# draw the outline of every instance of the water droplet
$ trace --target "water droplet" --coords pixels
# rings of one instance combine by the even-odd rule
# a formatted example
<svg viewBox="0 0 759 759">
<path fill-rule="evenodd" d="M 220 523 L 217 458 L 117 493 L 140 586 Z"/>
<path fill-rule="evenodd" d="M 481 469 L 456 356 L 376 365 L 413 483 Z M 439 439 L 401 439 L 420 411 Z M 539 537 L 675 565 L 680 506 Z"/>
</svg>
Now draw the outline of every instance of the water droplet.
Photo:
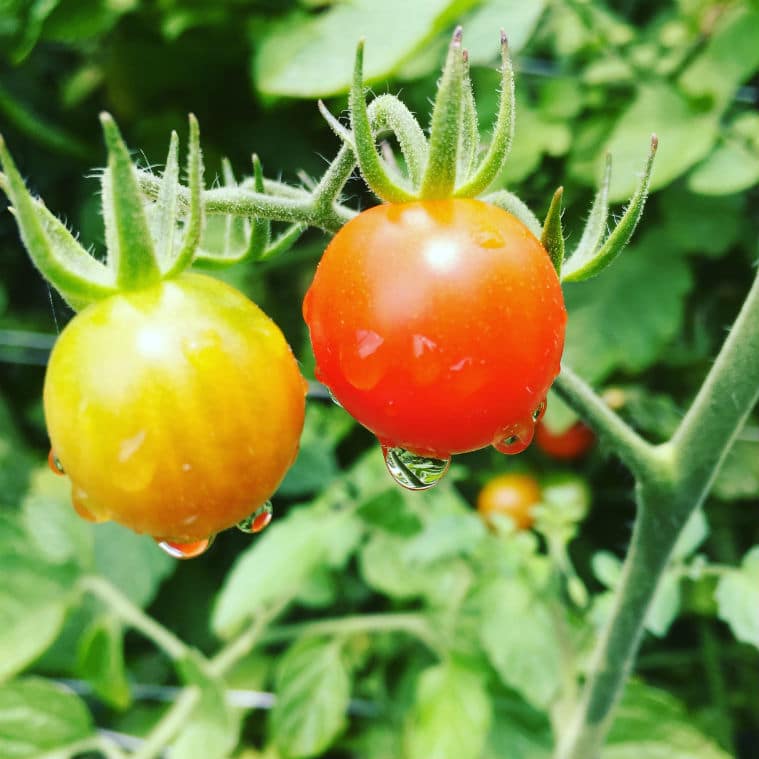
<svg viewBox="0 0 759 759">
<path fill-rule="evenodd" d="M 60 476 L 65 475 L 65 471 L 62 464 L 55 454 L 52 447 L 49 452 L 48 459 L 48 464 L 53 473 Z"/>
<path fill-rule="evenodd" d="M 340 352 L 340 365 L 347 381 L 356 388 L 360 390 L 369 390 L 375 387 L 384 375 L 386 368 L 386 359 L 385 352 L 382 347 L 385 341 L 382 336 L 372 330 L 360 329 L 355 332 L 355 344 L 345 346 Z"/>
<path fill-rule="evenodd" d="M 532 413 L 532 420 L 536 423 L 540 421 L 543 416 L 545 412 L 547 407 L 547 403 L 546 399 L 543 399 Z"/>
<path fill-rule="evenodd" d="M 422 386 L 434 383 L 438 378 L 442 370 L 442 364 L 437 344 L 427 336 L 416 334 L 412 338 L 413 354 L 413 359 L 411 363 L 411 371 L 415 383 Z"/>
<path fill-rule="evenodd" d="M 418 491 L 425 490 L 432 487 L 440 481 L 447 472 L 450 465 L 450 457 L 444 458 L 437 458 L 419 455 L 400 447 L 382 445 L 383 454 L 388 471 L 394 480 L 401 486 L 410 490 Z"/>
<path fill-rule="evenodd" d="M 260 532 L 271 522 L 273 515 L 273 508 L 270 501 L 267 501 L 249 516 L 237 523 L 237 528 L 244 533 L 256 533 Z"/>
<path fill-rule="evenodd" d="M 530 444 L 534 435 L 534 423 L 530 417 L 529 422 L 512 425 L 500 431 L 493 443 L 493 447 L 502 454 L 512 455 L 520 453 L 526 449 Z"/>
<path fill-rule="evenodd" d="M 340 402 L 336 397 L 330 388 L 327 388 L 328 393 L 330 398 L 334 404 L 341 408 L 343 408 L 342 404 Z"/>
<path fill-rule="evenodd" d="M 502 247 L 504 243 L 502 236 L 494 230 L 483 229 L 476 233 L 474 238 L 476 243 L 481 247 L 489 249 L 493 249 Z"/>
<path fill-rule="evenodd" d="M 209 549 L 213 542 L 214 536 L 208 538 L 184 543 L 169 541 L 158 541 L 159 547 L 167 554 L 173 558 L 180 559 L 188 559 L 195 558 L 203 554 Z"/>
<path fill-rule="evenodd" d="M 73 507 L 77 514 L 84 520 L 94 523 L 102 522 L 107 520 L 106 516 L 101 516 L 95 513 L 89 496 L 84 489 L 76 485 L 72 485 L 71 499 Z"/>
</svg>

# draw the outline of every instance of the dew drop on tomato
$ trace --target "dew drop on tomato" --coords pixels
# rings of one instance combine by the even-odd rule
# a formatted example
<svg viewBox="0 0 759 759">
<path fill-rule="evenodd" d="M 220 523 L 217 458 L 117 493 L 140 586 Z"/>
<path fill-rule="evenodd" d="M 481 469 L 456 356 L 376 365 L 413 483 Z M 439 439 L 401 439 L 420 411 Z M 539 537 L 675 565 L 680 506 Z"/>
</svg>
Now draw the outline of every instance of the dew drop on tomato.
<svg viewBox="0 0 759 759">
<path fill-rule="evenodd" d="M 501 431 L 493 442 L 493 446 L 498 452 L 509 455 L 513 455 L 523 452 L 531 443 L 534 435 L 535 423 L 533 419 L 535 411 L 528 421 L 514 425 Z"/>
<path fill-rule="evenodd" d="M 533 412 L 532 417 L 533 422 L 537 423 L 541 420 L 545 413 L 547 407 L 547 403 L 546 399 L 543 399 L 536 408 Z"/>
<path fill-rule="evenodd" d="M 270 501 L 266 501 L 253 513 L 236 524 L 237 528 L 244 533 L 256 533 L 260 532 L 271 522 L 273 515 L 273 508 Z"/>
<path fill-rule="evenodd" d="M 440 458 L 418 455 L 400 447 L 383 444 L 382 450 L 386 466 L 392 478 L 400 485 L 408 490 L 419 491 L 429 489 L 438 483 L 448 471 L 451 461 L 450 457 Z"/>
<path fill-rule="evenodd" d="M 361 390 L 370 390 L 376 386 L 384 375 L 387 368 L 387 359 L 385 355 L 384 338 L 373 330 L 360 329 L 356 331 L 354 345 L 347 344 L 340 350 L 340 365 L 346 380 L 355 388 Z"/>
<path fill-rule="evenodd" d="M 188 559 L 195 558 L 202 555 L 209 549 L 213 542 L 214 536 L 208 538 L 184 543 L 169 541 L 162 541 L 158 542 L 159 547 L 167 554 L 173 558 L 180 559 Z"/>
<path fill-rule="evenodd" d="M 72 485 L 71 497 L 72 505 L 77 514 L 83 519 L 93 523 L 97 523 L 107 521 L 107 517 L 100 516 L 94 512 L 90 499 L 86 491 L 77 485 Z"/>
<path fill-rule="evenodd" d="M 48 459 L 48 464 L 53 473 L 60 476 L 65 475 L 65 471 L 62 464 L 55 454 L 52 447 L 49 452 Z"/>
</svg>

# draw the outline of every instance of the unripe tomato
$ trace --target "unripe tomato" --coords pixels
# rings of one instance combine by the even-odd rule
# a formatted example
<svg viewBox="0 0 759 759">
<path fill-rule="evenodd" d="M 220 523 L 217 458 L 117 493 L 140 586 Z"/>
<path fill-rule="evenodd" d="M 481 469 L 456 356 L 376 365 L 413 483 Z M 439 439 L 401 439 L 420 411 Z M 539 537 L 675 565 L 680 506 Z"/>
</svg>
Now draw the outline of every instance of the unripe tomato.
<svg viewBox="0 0 759 759">
<path fill-rule="evenodd" d="M 541 490 L 537 480 L 532 475 L 521 473 L 508 473 L 494 477 L 488 482 L 479 493 L 477 500 L 477 510 L 486 522 L 491 522 L 493 515 L 502 515 L 510 517 L 518 529 L 526 529 L 532 526 L 534 519 L 531 511 L 535 505 L 541 502 Z"/>
<path fill-rule="evenodd" d="M 504 452 L 518 452 L 529 444 L 547 392 L 560 367 L 566 316 L 559 280 L 544 247 L 517 218 L 507 212 L 477 200 L 456 199 L 376 206 L 358 215 L 340 230 L 327 248 L 303 304 L 317 363 L 317 374 L 344 408 L 379 438 L 383 445 L 441 458 L 493 444 Z"/>
<path fill-rule="evenodd" d="M 216 279 L 196 274 L 184 274 L 150 287 L 113 296 L 85 308 L 65 327 L 52 352 L 44 386 L 45 415 L 54 454 L 72 481 L 72 495 L 77 511 L 96 520 L 112 519 L 136 531 L 181 544 L 201 541 L 247 517 L 271 496 L 296 456 L 303 422 L 306 385 L 281 331 L 259 308 L 234 289 Z"/>
<path fill-rule="evenodd" d="M 538 447 L 550 457 L 561 460 L 569 460 L 581 457 L 594 445 L 596 437 L 593 432 L 584 422 L 579 421 L 561 433 L 554 433 L 543 422 L 537 425 L 535 433 L 535 440 Z"/>
</svg>

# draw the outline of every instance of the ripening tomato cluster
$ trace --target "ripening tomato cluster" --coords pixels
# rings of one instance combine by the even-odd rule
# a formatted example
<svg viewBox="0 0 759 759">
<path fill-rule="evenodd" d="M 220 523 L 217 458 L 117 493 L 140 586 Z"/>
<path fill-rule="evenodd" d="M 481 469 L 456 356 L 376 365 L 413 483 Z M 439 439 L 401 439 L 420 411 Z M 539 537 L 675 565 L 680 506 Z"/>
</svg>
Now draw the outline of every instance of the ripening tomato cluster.
<svg viewBox="0 0 759 759">
<path fill-rule="evenodd" d="M 545 408 L 545 396 L 559 369 L 566 317 L 559 280 L 541 243 L 510 213 L 476 200 L 460 199 L 379 205 L 360 214 L 337 233 L 321 260 L 303 306 L 317 362 L 317 376 L 346 410 L 379 438 L 391 475 L 412 490 L 430 487 L 444 475 L 452 455 L 491 445 L 507 454 L 525 449 Z M 279 329 L 256 306 L 231 287 L 206 276 L 185 273 L 143 288 L 108 297 L 85 308 L 63 331 L 53 351 L 45 380 L 44 407 L 53 450 L 51 465 L 71 478 L 73 503 L 80 516 L 93 521 L 112 519 L 155 538 L 170 555 L 187 558 L 204 552 L 218 531 L 234 525 L 250 533 L 262 529 L 272 517 L 269 499 L 296 456 L 304 415 L 305 382 Z"/>
</svg>

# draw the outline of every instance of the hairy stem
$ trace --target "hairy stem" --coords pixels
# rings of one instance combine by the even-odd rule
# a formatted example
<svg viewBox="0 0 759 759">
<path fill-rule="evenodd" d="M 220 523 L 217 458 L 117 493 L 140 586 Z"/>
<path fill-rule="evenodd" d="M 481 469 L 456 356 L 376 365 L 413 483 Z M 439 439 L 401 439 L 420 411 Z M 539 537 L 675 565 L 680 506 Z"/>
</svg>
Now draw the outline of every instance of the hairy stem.
<svg viewBox="0 0 759 759">
<path fill-rule="evenodd" d="M 594 391 L 591 387 L 567 366 L 563 364 L 561 372 L 554 384 L 553 388 L 564 401 L 582 416 L 598 435 L 613 441 L 615 452 L 635 474 L 642 477 L 657 466 L 656 448 L 647 442 L 614 412 Z"/>
<path fill-rule="evenodd" d="M 186 644 L 169 630 L 145 613 L 111 583 L 100 577 L 90 575 L 82 578 L 79 584 L 81 590 L 92 594 L 104 603 L 126 624 L 141 633 L 171 658 L 177 660 L 187 656 L 190 650 Z"/>
<path fill-rule="evenodd" d="M 589 397 L 593 392 L 570 380 L 566 397 L 608 433 L 638 477 L 637 496 L 639 508 L 630 547 L 616 594 L 614 609 L 596 649 L 580 702 L 559 741 L 554 759 L 597 759 L 612 721 L 614 709 L 635 659 L 643 632 L 647 612 L 673 548 L 688 518 L 703 501 L 721 463 L 759 396 L 759 274 L 700 392 L 670 443 L 651 449 L 641 448 L 629 429 L 614 420 L 614 413 L 602 411 L 603 402 Z"/>
</svg>

